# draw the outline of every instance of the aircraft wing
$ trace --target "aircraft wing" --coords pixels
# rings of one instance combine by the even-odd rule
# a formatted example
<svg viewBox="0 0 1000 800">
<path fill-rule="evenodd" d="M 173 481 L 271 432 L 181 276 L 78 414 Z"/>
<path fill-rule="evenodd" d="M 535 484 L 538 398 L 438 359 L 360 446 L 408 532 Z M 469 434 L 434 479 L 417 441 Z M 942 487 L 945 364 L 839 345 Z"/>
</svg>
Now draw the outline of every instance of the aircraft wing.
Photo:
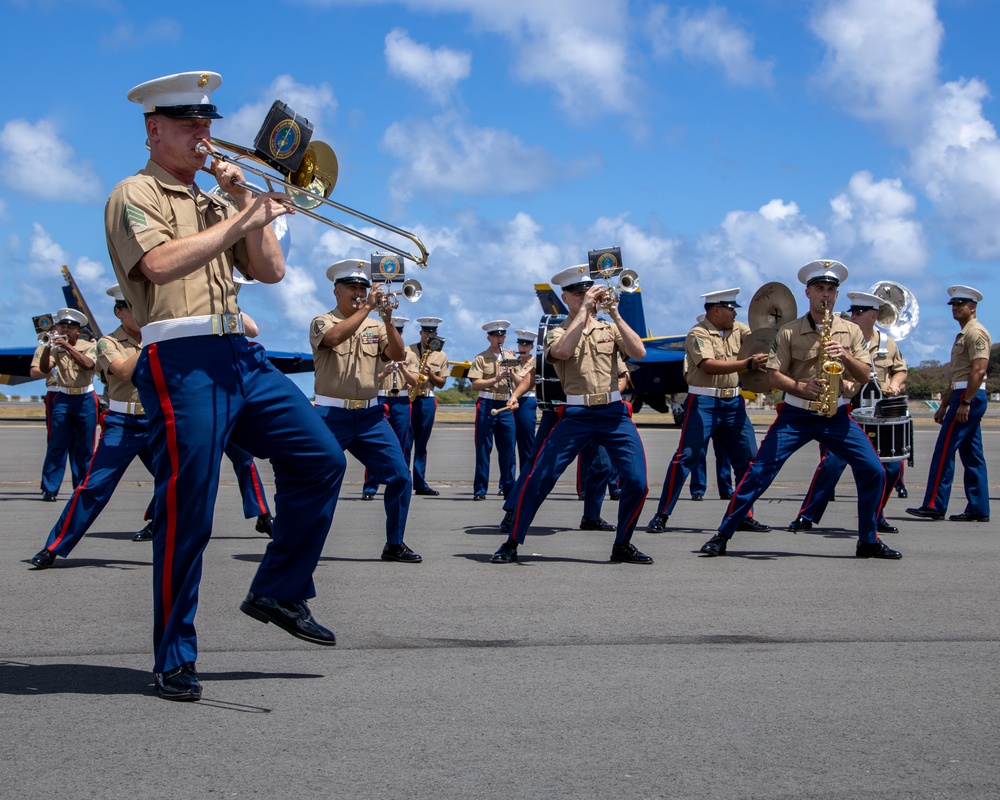
<svg viewBox="0 0 1000 800">
<path fill-rule="evenodd" d="M 15 385 L 33 380 L 30 376 L 30 366 L 33 355 L 36 348 L 23 348 L 12 348 L 0 349 L 0 384 Z"/>
<path fill-rule="evenodd" d="M 314 372 L 314 361 L 311 353 L 284 351 L 274 351 L 266 350 L 266 355 L 269 361 L 283 374 L 292 374 Z"/>
<path fill-rule="evenodd" d="M 644 364 L 652 363 L 683 362 L 685 355 L 685 346 L 686 334 L 679 335 L 654 337 L 642 339 L 646 349 L 646 355 L 643 359 L 636 361 L 630 360 L 631 363 Z"/>
</svg>

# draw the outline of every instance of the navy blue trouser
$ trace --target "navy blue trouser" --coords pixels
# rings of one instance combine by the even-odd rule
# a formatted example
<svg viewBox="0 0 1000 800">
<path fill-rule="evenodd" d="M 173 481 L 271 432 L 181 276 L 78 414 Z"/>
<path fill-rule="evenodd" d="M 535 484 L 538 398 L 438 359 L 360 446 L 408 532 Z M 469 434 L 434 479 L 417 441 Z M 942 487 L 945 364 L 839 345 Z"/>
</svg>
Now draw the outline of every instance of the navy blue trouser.
<svg viewBox="0 0 1000 800">
<path fill-rule="evenodd" d="M 851 417 L 845 404 L 831 418 L 780 402 L 776 418 L 759 446 L 755 459 L 738 484 L 718 532 L 727 539 L 731 539 L 739 524 L 747 515 L 753 503 L 769 486 L 786 460 L 809 441 L 817 441 L 845 460 L 853 469 L 858 489 L 858 527 L 860 540 L 871 544 L 877 540 L 876 520 L 885 486 L 885 471 L 872 444 L 863 430 Z"/>
<path fill-rule="evenodd" d="M 408 462 L 408 456 L 411 450 L 413 441 L 413 432 L 411 422 L 411 405 L 408 397 L 405 393 L 401 396 L 379 396 L 378 401 L 382 404 L 387 420 L 399 443 L 404 460 L 404 464 Z M 371 472 L 366 469 L 363 490 L 364 494 L 373 494 L 377 492 L 379 482 Z"/>
<path fill-rule="evenodd" d="M 720 498 L 728 499 L 732 496 L 733 485 L 732 466 L 718 438 L 713 436 L 711 440 L 715 461 L 715 467 L 717 486 Z M 689 489 L 692 496 L 699 495 L 703 496 L 707 490 L 707 471 L 706 458 L 707 452 L 691 467 Z"/>
<path fill-rule="evenodd" d="M 512 414 L 508 411 L 500 411 L 494 417 L 490 411 L 506 408 L 506 403 L 502 401 L 479 398 L 476 408 L 475 429 L 475 443 L 476 453 L 473 491 L 475 496 L 485 496 L 489 488 L 490 459 L 495 439 L 500 472 L 499 479 L 500 491 L 506 495 L 512 491 L 515 480 L 515 424 Z"/>
<path fill-rule="evenodd" d="M 938 435 L 930 464 L 923 506 L 945 514 L 948 506 L 955 470 L 955 453 L 961 457 L 964 468 L 964 484 L 966 500 L 965 514 L 990 515 L 989 491 L 986 462 L 984 456 L 980 423 L 986 411 L 988 403 L 985 389 L 979 389 L 969 409 L 969 417 L 966 423 L 959 423 L 956 419 L 956 414 L 965 390 L 957 390 L 953 392 Z"/>
<path fill-rule="evenodd" d="M 285 602 L 305 601 L 315 595 L 313 576 L 330 527 L 346 465 L 345 453 L 301 391 L 268 362 L 264 348 L 241 336 L 202 336 L 174 339 L 145 346 L 138 360 L 133 378 L 147 414 L 154 470 L 153 596 L 155 672 L 163 672 L 198 658 L 195 623 L 204 549 L 210 539 L 223 450 L 230 440 L 256 457 L 270 459 L 273 467 L 275 520 L 272 535 L 249 591 Z"/>
<path fill-rule="evenodd" d="M 426 480 L 426 472 L 428 452 L 427 448 L 434 424 L 436 409 L 436 401 L 434 397 L 418 397 L 411 404 L 411 421 L 413 436 L 412 480 L 414 489 L 420 491 L 430 488 Z M 408 449 L 404 458 L 409 464 L 410 458 Z"/>
<path fill-rule="evenodd" d="M 40 489 L 47 492 L 58 493 L 63 479 L 68 455 L 74 489 L 83 481 L 93 455 L 98 413 L 98 397 L 94 391 L 79 395 L 70 395 L 50 390 L 45 397 L 47 434 L 47 447 L 42 472 Z"/>
<path fill-rule="evenodd" d="M 620 476 L 620 498 L 615 543 L 628 542 L 631 538 L 648 491 L 645 454 L 628 405 L 619 401 L 603 406 L 564 406 L 557 409 L 558 420 L 539 447 L 534 463 L 518 494 L 510 538 L 522 543 L 534 516 L 562 473 L 588 442 L 595 441 L 606 449 Z"/>
<path fill-rule="evenodd" d="M 230 442 L 225 449 L 225 453 L 232 463 L 240 490 L 243 504 L 244 518 L 249 519 L 270 513 L 261 477 L 255 464 L 253 456 Z"/>
<path fill-rule="evenodd" d="M 618 475 L 606 450 L 595 442 L 590 442 L 584 446 L 578 457 L 576 483 L 578 495 L 582 496 L 584 503 L 583 517 L 590 520 L 599 519 L 606 491 L 610 489 L 618 491 Z"/>
<path fill-rule="evenodd" d="M 818 524 L 835 492 L 835 488 L 848 463 L 824 446 L 820 446 L 820 460 L 814 473 L 813 478 L 803 504 L 798 513 L 808 521 Z M 886 482 L 884 496 L 879 508 L 878 524 L 886 522 L 884 515 L 884 506 L 900 478 L 903 461 L 883 462 L 886 475 Z"/>
<path fill-rule="evenodd" d="M 518 469 L 523 470 L 525 465 L 531 460 L 537 422 L 537 401 L 535 397 L 522 396 L 519 400 L 518 408 L 514 410 L 515 434 L 517 451 Z"/>
<path fill-rule="evenodd" d="M 344 449 L 356 457 L 375 478 L 378 482 L 385 485 L 384 504 L 386 515 L 386 542 L 391 545 L 402 544 L 412 493 L 412 484 L 399 441 L 388 423 L 383 405 L 375 405 L 370 408 L 354 410 L 327 406 L 317 406 L 319 415 Z"/>
</svg>

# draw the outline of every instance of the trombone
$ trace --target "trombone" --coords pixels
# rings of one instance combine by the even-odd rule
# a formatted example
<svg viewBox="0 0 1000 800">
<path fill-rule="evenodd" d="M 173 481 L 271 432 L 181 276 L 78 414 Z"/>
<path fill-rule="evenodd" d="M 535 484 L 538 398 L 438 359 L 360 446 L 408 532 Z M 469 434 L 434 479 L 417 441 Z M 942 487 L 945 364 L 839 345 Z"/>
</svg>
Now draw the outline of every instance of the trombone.
<svg viewBox="0 0 1000 800">
<path fill-rule="evenodd" d="M 244 160 L 249 159 L 262 163 L 250 149 L 220 139 L 210 138 L 211 146 L 200 142 L 195 149 L 198 153 L 235 165 L 263 179 L 266 183 L 269 191 L 274 191 L 273 185 L 277 184 L 287 190 L 290 197 L 289 201 L 299 213 L 402 257 L 408 258 L 422 268 L 426 268 L 429 254 L 422 242 L 413 233 L 329 199 L 337 180 L 338 170 L 336 155 L 330 146 L 320 141 L 310 141 L 298 170 L 282 179 L 248 164 Z M 325 217 L 313 210 L 322 203 L 412 241 L 419 252 L 419 256 L 386 243 L 353 228 Z M 257 195 L 265 190 L 244 182 L 233 182 L 237 186 Z M 235 157 L 219 152 L 219 148 L 236 153 Z M 201 167 L 207 172 L 213 172 L 206 167 Z"/>
</svg>

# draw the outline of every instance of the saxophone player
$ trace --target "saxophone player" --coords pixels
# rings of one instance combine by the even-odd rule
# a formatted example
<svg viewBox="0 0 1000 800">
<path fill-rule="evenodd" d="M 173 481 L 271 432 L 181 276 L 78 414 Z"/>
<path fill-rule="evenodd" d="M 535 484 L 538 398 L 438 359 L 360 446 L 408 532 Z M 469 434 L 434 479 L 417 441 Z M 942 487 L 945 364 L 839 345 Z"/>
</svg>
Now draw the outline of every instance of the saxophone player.
<svg viewBox="0 0 1000 800">
<path fill-rule="evenodd" d="M 900 559 L 902 555 L 877 538 L 877 518 L 886 480 L 884 467 L 865 433 L 849 416 L 849 400 L 840 396 L 838 369 L 848 378 L 863 383 L 869 379 L 870 366 L 864 337 L 859 327 L 830 314 L 841 284 L 849 276 L 846 266 L 834 260 L 817 260 L 803 266 L 797 274 L 809 303 L 808 313 L 779 329 L 775 347 L 767 362 L 772 388 L 786 393 L 775 420 L 762 441 L 755 460 L 738 487 L 717 532 L 700 550 L 707 556 L 725 555 L 727 544 L 752 505 L 773 481 L 785 460 L 809 441 L 817 441 L 853 467 L 858 487 L 858 558 Z"/>
</svg>

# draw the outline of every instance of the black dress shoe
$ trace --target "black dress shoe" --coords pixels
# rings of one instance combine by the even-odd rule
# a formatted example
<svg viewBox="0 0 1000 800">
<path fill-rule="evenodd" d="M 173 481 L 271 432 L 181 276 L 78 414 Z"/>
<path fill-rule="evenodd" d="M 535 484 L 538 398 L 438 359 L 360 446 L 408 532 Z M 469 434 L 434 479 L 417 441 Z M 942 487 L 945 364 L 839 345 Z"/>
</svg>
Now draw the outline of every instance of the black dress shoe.
<svg viewBox="0 0 1000 800">
<path fill-rule="evenodd" d="M 720 492 L 720 499 L 723 500 L 730 500 L 732 497 L 732 493 L 730 492 Z"/>
<path fill-rule="evenodd" d="M 944 512 L 934 510 L 927 507 L 922 506 L 917 508 L 907 508 L 906 513 L 917 517 L 935 520 L 943 520 L 945 515 Z"/>
<path fill-rule="evenodd" d="M 661 533 L 666 531 L 666 523 L 669 517 L 664 514 L 656 514 L 649 522 L 646 529 L 648 532 Z"/>
<path fill-rule="evenodd" d="M 317 622 L 312 616 L 306 601 L 286 602 L 255 595 L 250 591 L 240 607 L 244 613 L 266 624 L 273 623 L 295 637 L 320 645 L 331 646 L 337 644 L 334 633 Z"/>
<path fill-rule="evenodd" d="M 482 494 L 478 494 L 474 495 L 474 501 L 484 501 L 486 498 L 486 496 Z"/>
<path fill-rule="evenodd" d="M 55 560 L 55 554 L 44 548 L 30 559 L 31 564 L 38 569 L 45 569 L 51 566 Z"/>
<path fill-rule="evenodd" d="M 594 519 L 581 518 L 579 529 L 585 530 L 613 531 L 617 529 L 614 526 L 600 518 Z"/>
<path fill-rule="evenodd" d="M 369 492 L 363 492 L 361 500 L 366 501 L 374 501 L 375 497 L 375 493 Z"/>
<path fill-rule="evenodd" d="M 493 555 L 491 558 L 491 563 L 509 563 L 518 560 L 517 549 L 517 541 L 512 539 L 507 539 Z"/>
<path fill-rule="evenodd" d="M 271 537 L 273 532 L 273 517 L 269 512 L 258 516 L 255 527 L 256 531 Z"/>
<path fill-rule="evenodd" d="M 621 563 L 642 564 L 647 565 L 653 563 L 653 559 L 640 551 L 630 542 L 616 542 L 613 546 L 610 558 L 611 562 Z"/>
<path fill-rule="evenodd" d="M 766 532 L 771 530 L 771 527 L 759 522 L 752 517 L 747 516 L 738 524 L 737 529 L 741 531 L 762 532 Z"/>
<path fill-rule="evenodd" d="M 902 558 L 902 553 L 889 547 L 879 539 L 872 543 L 868 543 L 859 541 L 856 550 L 856 558 L 869 558 L 890 559 L 894 560 Z"/>
<path fill-rule="evenodd" d="M 611 491 L 609 494 L 609 499 L 616 501 L 620 500 L 621 496 L 620 491 Z"/>
<path fill-rule="evenodd" d="M 503 519 L 499 525 L 499 530 L 503 533 L 511 533 L 514 516 L 514 511 L 506 511 Z"/>
<path fill-rule="evenodd" d="M 162 698 L 175 701 L 197 701 L 201 699 L 202 689 L 195 667 L 194 662 L 187 662 L 180 666 L 167 672 L 154 674 L 157 694 Z"/>
<path fill-rule="evenodd" d="M 143 529 L 133 534 L 132 541 L 135 542 L 151 541 L 153 537 L 153 521 L 148 521 Z"/>
<path fill-rule="evenodd" d="M 897 486 L 896 491 L 898 498 L 904 499 L 908 498 L 908 492 L 906 486 Z"/>
<path fill-rule="evenodd" d="M 439 496 L 440 492 L 439 491 L 429 487 L 415 490 L 414 494 L 422 496 Z"/>
<path fill-rule="evenodd" d="M 801 515 L 798 515 L 793 522 L 788 525 L 787 530 L 796 533 L 803 531 L 807 531 L 812 529 L 813 523 Z"/>
<path fill-rule="evenodd" d="M 700 548 L 700 552 L 709 556 L 720 556 L 725 555 L 728 541 L 725 537 L 717 533 Z"/>
<path fill-rule="evenodd" d="M 57 492 L 42 491 L 42 497 L 43 501 L 50 502 L 55 502 L 57 499 Z"/>
<path fill-rule="evenodd" d="M 701 493 L 691 494 L 691 500 L 694 501 L 702 501 L 705 494 Z"/>
<path fill-rule="evenodd" d="M 877 533 L 888 533 L 895 534 L 899 532 L 899 528 L 890 524 L 884 521 L 877 524 Z"/>
<path fill-rule="evenodd" d="M 989 522 L 991 518 L 987 515 L 974 514 L 966 512 L 949 516 L 949 520 L 961 522 Z"/>
<path fill-rule="evenodd" d="M 404 543 L 401 543 L 396 545 L 385 545 L 381 555 L 381 559 L 387 561 L 394 561 L 406 563 L 421 563 L 422 557 L 413 551 Z"/>
</svg>

